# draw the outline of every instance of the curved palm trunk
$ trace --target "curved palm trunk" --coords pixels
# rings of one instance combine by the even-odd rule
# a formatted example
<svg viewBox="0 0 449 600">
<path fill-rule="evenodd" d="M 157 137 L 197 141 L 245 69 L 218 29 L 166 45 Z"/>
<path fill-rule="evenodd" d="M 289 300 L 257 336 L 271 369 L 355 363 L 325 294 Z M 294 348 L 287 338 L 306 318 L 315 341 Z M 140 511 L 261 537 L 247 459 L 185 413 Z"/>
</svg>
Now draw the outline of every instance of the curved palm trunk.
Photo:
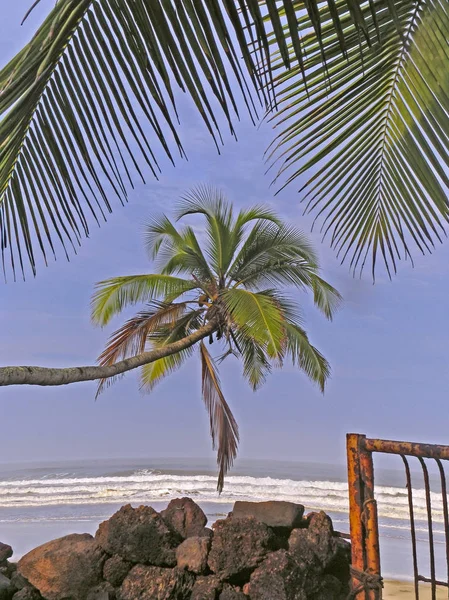
<svg viewBox="0 0 449 600">
<path fill-rule="evenodd" d="M 56 386 L 85 381 L 96 380 L 115 376 L 173 354 L 190 347 L 215 331 L 218 324 L 212 320 L 193 333 L 180 340 L 167 345 L 126 359 L 109 366 L 89 366 L 62 368 L 51 368 L 31 366 L 13 366 L 0 368 L 0 386 L 23 385 Z"/>
</svg>

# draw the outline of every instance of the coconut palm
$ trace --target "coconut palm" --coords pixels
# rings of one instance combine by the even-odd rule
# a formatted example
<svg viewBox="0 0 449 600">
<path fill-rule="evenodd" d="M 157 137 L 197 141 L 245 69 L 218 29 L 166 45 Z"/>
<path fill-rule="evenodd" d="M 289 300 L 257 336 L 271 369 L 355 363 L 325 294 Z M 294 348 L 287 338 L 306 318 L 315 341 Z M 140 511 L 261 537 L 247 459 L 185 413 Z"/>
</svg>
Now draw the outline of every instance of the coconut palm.
<svg viewBox="0 0 449 600">
<path fill-rule="evenodd" d="M 165 216 L 152 220 L 146 228 L 146 244 L 151 257 L 156 260 L 159 267 L 158 273 L 117 277 L 98 283 L 92 302 L 92 317 L 95 324 L 106 325 L 116 315 L 131 305 L 144 304 L 144 308 L 115 332 L 99 359 L 100 366 L 110 366 L 121 360 L 181 341 L 207 327 L 208 344 L 202 338 L 195 344 L 140 367 L 141 388 L 151 391 L 155 384 L 178 368 L 195 353 L 201 361 L 203 398 L 209 415 L 212 440 L 217 449 L 217 460 L 219 467 L 218 490 L 222 489 L 224 476 L 236 456 L 238 440 L 238 428 L 220 385 L 218 366 L 226 357 L 235 356 L 242 364 L 243 375 L 254 391 L 261 386 L 274 367 L 281 367 L 288 359 L 323 390 L 330 371 L 328 362 L 310 342 L 303 326 L 298 303 L 281 290 L 286 287 L 294 291 L 311 290 L 315 305 L 330 319 L 340 299 L 338 292 L 320 277 L 316 255 L 306 237 L 295 228 L 284 224 L 277 215 L 267 208 L 256 206 L 235 214 L 232 206 L 219 191 L 201 187 L 187 194 L 180 203 L 176 215 L 177 222 L 190 215 L 200 215 L 204 221 L 204 229 L 199 236 L 191 226 L 171 221 Z M 109 378 L 99 381 L 98 394 L 115 379 Z"/>
<path fill-rule="evenodd" d="M 241 111 L 247 109 L 255 122 L 269 109 L 279 132 L 271 147 L 282 186 L 304 176 L 300 184 L 307 209 L 314 212 L 342 258 L 349 257 L 353 267 L 365 264 L 369 252 L 374 267 L 379 251 L 388 269 L 394 268 L 400 255 L 410 256 L 413 245 L 425 253 L 443 236 L 448 214 L 448 136 L 449 92 L 448 47 L 449 18 L 447 0 L 150 0 L 59 0 L 32 39 L 0 72 L 0 245 L 13 272 L 35 267 L 37 251 L 46 256 L 76 248 L 94 220 L 103 221 L 117 199 L 123 203 L 134 178 L 159 173 L 161 156 L 173 160 L 185 152 L 177 120 L 180 91 L 191 99 L 218 148 L 223 121 L 233 134 L 235 121 Z"/>
</svg>

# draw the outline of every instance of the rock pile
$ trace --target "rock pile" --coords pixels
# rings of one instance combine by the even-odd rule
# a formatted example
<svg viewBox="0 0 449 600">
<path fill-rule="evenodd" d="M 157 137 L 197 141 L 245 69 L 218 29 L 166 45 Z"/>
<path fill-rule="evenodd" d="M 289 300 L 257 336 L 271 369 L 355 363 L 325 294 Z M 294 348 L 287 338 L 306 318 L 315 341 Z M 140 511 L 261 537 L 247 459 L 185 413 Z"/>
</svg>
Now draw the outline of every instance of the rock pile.
<svg viewBox="0 0 449 600">
<path fill-rule="evenodd" d="M 348 594 L 350 552 L 348 543 L 334 534 L 331 519 L 324 513 L 313 513 L 305 517 L 302 505 L 283 502 L 237 502 L 232 513 L 225 519 L 217 521 L 211 530 L 206 527 L 207 519 L 202 510 L 189 498 L 173 500 L 161 514 L 146 505 L 135 509 L 128 505 L 123 507 L 108 520 L 100 525 L 95 537 L 87 534 L 67 536 L 40 546 L 23 557 L 17 565 L 8 561 L 12 554 L 12 548 L 0 543 L 0 600 L 329 600 L 343 600 Z"/>
</svg>

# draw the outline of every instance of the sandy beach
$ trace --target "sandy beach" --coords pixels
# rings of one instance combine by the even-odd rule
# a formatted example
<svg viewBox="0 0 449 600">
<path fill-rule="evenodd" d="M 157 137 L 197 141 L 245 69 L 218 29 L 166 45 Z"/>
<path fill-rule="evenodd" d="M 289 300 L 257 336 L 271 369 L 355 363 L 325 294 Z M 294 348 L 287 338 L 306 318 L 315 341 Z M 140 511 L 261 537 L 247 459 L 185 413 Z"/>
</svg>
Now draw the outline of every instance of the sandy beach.
<svg viewBox="0 0 449 600">
<path fill-rule="evenodd" d="M 399 598 L 402 600 L 415 600 L 414 586 L 414 582 L 385 581 L 384 588 L 383 599 L 387 600 Z M 420 600 L 431 600 L 431 589 L 429 584 L 420 584 Z M 448 593 L 447 588 L 437 587 L 437 600 L 448 599 Z"/>
</svg>

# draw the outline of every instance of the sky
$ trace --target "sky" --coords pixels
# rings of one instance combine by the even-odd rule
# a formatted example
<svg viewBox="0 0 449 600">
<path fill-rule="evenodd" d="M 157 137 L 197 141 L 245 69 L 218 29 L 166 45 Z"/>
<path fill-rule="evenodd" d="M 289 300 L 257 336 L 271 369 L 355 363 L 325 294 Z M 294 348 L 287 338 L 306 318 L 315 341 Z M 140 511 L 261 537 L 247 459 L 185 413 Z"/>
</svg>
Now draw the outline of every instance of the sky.
<svg viewBox="0 0 449 600">
<path fill-rule="evenodd" d="M 340 266 L 331 249 L 313 233 L 325 277 L 342 292 L 345 301 L 332 324 L 317 312 L 305 294 L 300 296 L 311 341 L 330 359 L 333 375 L 324 396 L 299 372 L 290 367 L 274 373 L 264 387 L 254 395 L 242 378 L 237 360 L 230 360 L 221 370 L 223 389 L 241 428 L 240 457 L 341 463 L 345 462 L 345 433 L 358 432 L 372 437 L 449 444 L 449 429 L 447 347 L 448 332 L 449 242 L 437 248 L 432 256 L 416 256 L 414 269 L 409 262 L 400 263 L 397 276 L 391 281 L 381 275 L 374 286 L 368 269 L 361 280 L 353 278 L 346 266 Z M 262 154 L 274 135 L 268 123 L 256 129 L 245 116 L 237 127 L 238 143 L 228 135 L 220 156 L 191 106 L 185 101 L 181 107 L 182 125 L 180 131 L 187 148 L 189 161 L 178 161 L 175 169 L 166 163 L 160 181 L 148 180 L 129 193 L 129 204 L 123 208 L 116 203 L 114 213 L 100 230 L 92 226 L 91 235 L 68 264 L 62 256 L 46 268 L 41 264 L 36 279 L 0 284 L 0 365 L 76 366 L 94 363 L 111 332 L 123 322 L 120 318 L 103 330 L 91 325 L 89 303 L 95 282 L 112 276 L 151 272 L 153 267 L 145 253 L 142 236 L 143 226 L 150 216 L 169 211 L 182 193 L 200 182 L 220 187 L 237 208 L 263 202 L 275 208 L 285 220 L 309 233 L 312 219 L 303 216 L 296 185 L 275 196 Z M 18 387 L 0 388 L 0 462 L 127 457 L 212 457 L 207 418 L 201 399 L 199 359 L 194 356 L 181 370 L 159 385 L 150 395 L 140 393 L 136 374 L 130 373 L 95 401 L 95 382 L 55 388 Z M 0 23 L 0 65 L 4 65 L 22 47 L 52 4 L 52 0 L 43 0 L 24 27 L 19 26 L 31 0 L 17 0 L 4 6 Z"/>
</svg>

